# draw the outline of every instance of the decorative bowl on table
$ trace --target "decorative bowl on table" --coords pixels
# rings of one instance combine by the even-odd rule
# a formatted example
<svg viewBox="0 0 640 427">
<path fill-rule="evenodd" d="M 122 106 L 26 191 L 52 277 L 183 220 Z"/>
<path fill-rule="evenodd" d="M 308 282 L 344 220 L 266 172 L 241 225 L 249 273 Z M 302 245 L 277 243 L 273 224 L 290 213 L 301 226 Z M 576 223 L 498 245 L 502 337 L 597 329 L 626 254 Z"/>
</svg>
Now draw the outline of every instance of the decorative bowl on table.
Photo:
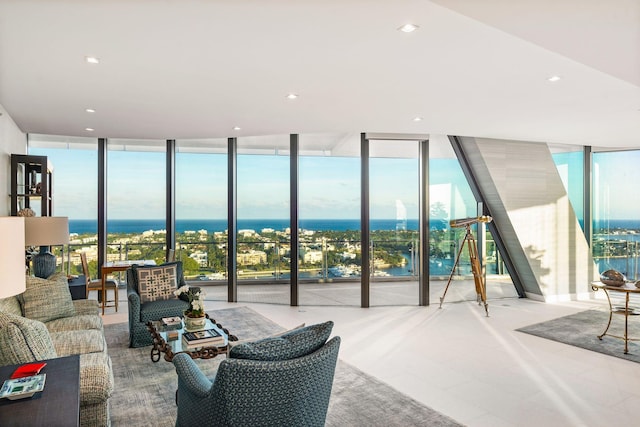
<svg viewBox="0 0 640 427">
<path fill-rule="evenodd" d="M 600 274 L 600 281 L 604 284 L 610 286 L 623 286 L 626 281 L 626 277 L 621 273 L 615 270 L 611 269 L 604 272 Z"/>
<path fill-rule="evenodd" d="M 635 282 L 635 284 L 636 288 L 640 288 L 640 280 L 639 280 Z"/>
</svg>

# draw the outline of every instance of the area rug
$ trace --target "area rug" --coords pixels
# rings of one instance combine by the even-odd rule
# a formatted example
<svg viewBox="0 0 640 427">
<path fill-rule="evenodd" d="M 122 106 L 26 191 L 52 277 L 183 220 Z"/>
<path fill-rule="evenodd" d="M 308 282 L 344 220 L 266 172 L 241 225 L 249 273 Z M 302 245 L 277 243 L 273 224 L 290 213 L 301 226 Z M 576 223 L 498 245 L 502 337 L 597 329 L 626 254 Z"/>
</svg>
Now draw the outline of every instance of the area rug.
<svg viewBox="0 0 640 427">
<path fill-rule="evenodd" d="M 128 326 L 124 323 L 104 326 L 115 379 L 115 390 L 110 400 L 112 426 L 174 426 L 176 418 L 175 393 L 177 386 L 177 377 L 173 365 L 162 359 L 154 364 L 150 358 L 150 347 L 134 349 L 128 348 Z M 456 421 L 416 401 L 339 359 L 327 416 L 326 426 L 461 426 Z M 241 339 L 255 339 L 279 332 L 285 329 L 246 306 L 208 312 L 210 317 L 216 320 Z M 196 361 L 205 374 L 212 376 L 223 357 Z"/>
<path fill-rule="evenodd" d="M 629 342 L 629 353 L 624 355 L 624 341 L 611 336 L 604 336 L 601 341 L 597 336 L 602 334 L 608 322 L 609 312 L 600 310 L 587 310 L 581 312 L 544 322 L 517 329 L 518 331 L 612 356 L 640 363 L 640 341 Z M 623 336 L 624 332 L 624 316 L 614 314 L 608 334 Z M 640 338 L 640 319 L 636 316 L 630 316 L 628 324 L 628 336 L 632 338 Z"/>
</svg>

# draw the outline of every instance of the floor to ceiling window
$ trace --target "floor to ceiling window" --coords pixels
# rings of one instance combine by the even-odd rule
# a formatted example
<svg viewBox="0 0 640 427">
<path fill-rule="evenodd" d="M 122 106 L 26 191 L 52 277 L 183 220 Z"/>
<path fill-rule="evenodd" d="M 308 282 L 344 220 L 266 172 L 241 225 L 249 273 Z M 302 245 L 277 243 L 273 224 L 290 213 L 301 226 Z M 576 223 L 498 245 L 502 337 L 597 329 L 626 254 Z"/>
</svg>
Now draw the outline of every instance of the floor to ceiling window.
<svg viewBox="0 0 640 427">
<path fill-rule="evenodd" d="M 385 140 L 369 140 L 370 253 L 370 305 L 415 305 L 419 303 L 418 277 L 419 271 L 419 141 Z"/>
<path fill-rule="evenodd" d="M 601 273 L 609 269 L 614 269 L 624 274 L 630 280 L 639 280 L 640 226 L 639 214 L 640 210 L 640 192 L 634 184 L 640 181 L 640 150 L 633 151 L 603 152 L 593 153 L 592 158 L 593 193 L 592 198 L 593 231 L 592 246 L 593 257 Z"/>
<path fill-rule="evenodd" d="M 71 275 L 83 275 L 79 253 L 84 252 L 87 256 L 89 267 L 92 277 L 97 277 L 97 216 L 98 212 L 97 193 L 98 183 L 97 139 L 88 138 L 30 134 L 28 145 L 29 154 L 47 156 L 54 169 L 53 192 L 53 216 L 65 216 L 69 218 L 70 243 L 67 250 L 63 252 L 58 248 L 54 248 L 54 253 L 62 257 L 64 270 Z"/>
<path fill-rule="evenodd" d="M 207 299 L 227 300 L 227 184 L 227 139 L 207 139 L 205 140 L 176 140 L 175 174 L 175 235 L 176 241 L 175 258 L 183 263 L 185 278 L 190 283 L 212 285 L 207 287 Z"/>
<path fill-rule="evenodd" d="M 166 258 L 166 141 L 150 140 L 109 139 L 107 143 L 107 252 L 106 261 L 149 259 L 161 264 Z"/>
<path fill-rule="evenodd" d="M 279 136 L 238 138 L 237 143 L 237 251 L 236 255 L 238 286 L 238 301 L 289 304 L 290 296 L 289 287 L 290 261 L 291 257 L 289 217 L 290 207 L 289 201 L 290 189 L 290 161 L 289 157 L 290 143 L 289 134 Z"/>
<path fill-rule="evenodd" d="M 299 299 L 301 305 L 360 305 L 360 252 L 360 134 L 323 134 L 319 135 L 305 134 L 299 137 L 299 221 L 301 229 L 299 239 L 300 272 Z"/>
</svg>

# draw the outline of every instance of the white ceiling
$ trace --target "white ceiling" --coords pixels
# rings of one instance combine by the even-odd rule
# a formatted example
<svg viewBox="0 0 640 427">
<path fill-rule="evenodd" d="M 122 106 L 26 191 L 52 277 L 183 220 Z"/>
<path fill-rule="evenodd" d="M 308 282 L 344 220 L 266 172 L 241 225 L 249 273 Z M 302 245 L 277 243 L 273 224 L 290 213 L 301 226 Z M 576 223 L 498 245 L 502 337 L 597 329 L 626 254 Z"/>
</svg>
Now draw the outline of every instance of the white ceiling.
<svg viewBox="0 0 640 427">
<path fill-rule="evenodd" d="M 0 103 L 24 133 L 121 138 L 207 138 L 298 133 L 344 133 L 375 132 L 422 134 L 450 134 L 612 147 L 640 147 L 640 0 L 480 0 L 288 0 L 114 1 L 0 0 Z M 409 35 L 396 29 L 409 21 L 421 27 Z M 98 66 L 85 63 L 88 54 L 101 58 Z M 563 76 L 558 83 L 546 81 L 552 75 Z M 297 100 L 285 99 L 290 92 L 300 94 Z"/>
</svg>

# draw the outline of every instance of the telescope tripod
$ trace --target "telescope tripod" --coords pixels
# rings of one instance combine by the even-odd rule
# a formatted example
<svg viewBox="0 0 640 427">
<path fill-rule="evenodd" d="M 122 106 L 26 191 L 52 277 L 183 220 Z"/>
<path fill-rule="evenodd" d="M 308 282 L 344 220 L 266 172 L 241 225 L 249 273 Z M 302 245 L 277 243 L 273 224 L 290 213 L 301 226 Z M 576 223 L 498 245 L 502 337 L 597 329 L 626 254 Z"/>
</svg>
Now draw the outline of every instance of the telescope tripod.
<svg viewBox="0 0 640 427">
<path fill-rule="evenodd" d="M 486 315 L 488 318 L 488 305 L 486 299 L 486 285 L 478 259 L 477 247 L 475 239 L 471 230 L 471 224 L 465 224 L 466 232 L 459 250 L 458 251 L 456 259 L 443 294 L 440 298 L 440 309 L 452 280 L 455 270 L 460 260 L 460 257 L 465 246 L 469 249 L 468 250 L 471 265 L 471 269 L 473 274 L 477 296 L 477 301 L 479 305 L 484 304 Z"/>
</svg>

